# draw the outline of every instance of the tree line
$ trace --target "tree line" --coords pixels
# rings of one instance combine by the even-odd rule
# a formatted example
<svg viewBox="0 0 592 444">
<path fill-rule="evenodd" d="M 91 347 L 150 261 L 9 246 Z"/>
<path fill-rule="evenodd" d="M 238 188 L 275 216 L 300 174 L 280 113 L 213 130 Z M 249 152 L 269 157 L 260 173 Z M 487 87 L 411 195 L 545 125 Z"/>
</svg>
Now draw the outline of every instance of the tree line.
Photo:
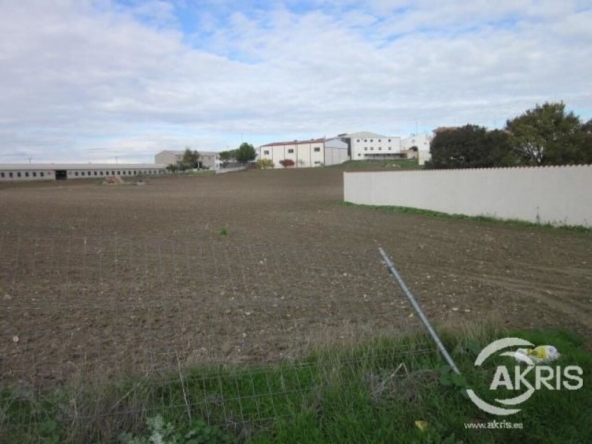
<svg viewBox="0 0 592 444">
<path fill-rule="evenodd" d="M 566 112 L 564 103 L 545 103 L 527 111 L 518 117 L 507 121 L 504 129 L 489 130 L 485 127 L 469 124 L 462 127 L 446 128 L 438 128 L 430 145 L 431 161 L 426 162 L 426 167 L 438 169 L 461 168 L 476 168 L 584 164 L 592 164 L 592 119 L 584 122 L 572 112 Z"/>
<path fill-rule="evenodd" d="M 223 151 L 219 153 L 220 160 L 224 162 L 230 162 L 235 161 L 241 163 L 248 163 L 256 158 L 256 153 L 255 149 L 252 144 L 246 143 L 242 143 L 239 148 L 232 150 Z"/>
</svg>

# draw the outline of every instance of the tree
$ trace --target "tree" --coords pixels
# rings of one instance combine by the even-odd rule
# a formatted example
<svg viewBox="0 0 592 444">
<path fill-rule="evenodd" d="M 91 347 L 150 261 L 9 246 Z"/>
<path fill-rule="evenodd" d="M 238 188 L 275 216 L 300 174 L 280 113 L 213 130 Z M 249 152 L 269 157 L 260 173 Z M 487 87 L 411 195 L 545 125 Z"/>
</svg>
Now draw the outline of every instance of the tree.
<svg viewBox="0 0 592 444">
<path fill-rule="evenodd" d="M 228 162 L 236 158 L 236 151 L 238 150 L 227 150 L 219 153 L 219 158 L 224 162 Z"/>
<path fill-rule="evenodd" d="M 189 147 L 186 147 L 181 163 L 180 168 L 182 170 L 198 168 L 199 166 L 199 154 L 196 150 L 192 151 Z"/>
<path fill-rule="evenodd" d="M 256 157 L 256 152 L 254 147 L 250 144 L 246 143 L 242 143 L 236 151 L 235 158 L 238 162 L 242 163 L 246 163 L 255 159 Z"/>
<path fill-rule="evenodd" d="M 582 125 L 582 137 L 581 146 L 582 164 L 592 164 L 592 118 L 589 121 Z"/>
<path fill-rule="evenodd" d="M 574 163 L 584 163 L 590 160 L 588 156 L 590 147 L 585 134 L 585 126 L 573 112 L 566 113 L 564 103 L 547 103 L 540 105 L 511 120 L 507 121 L 506 127 L 511 136 L 511 145 L 522 163 L 528 165 L 558 165 Z"/>
<path fill-rule="evenodd" d="M 486 128 L 474 125 L 467 125 L 459 128 L 452 128 L 438 129 L 430 145 L 431 159 L 428 167 L 439 169 L 464 168 L 483 168 L 514 165 L 516 161 L 513 155 L 508 134 L 501 130 L 488 131 Z"/>
<path fill-rule="evenodd" d="M 170 172 L 174 173 L 174 172 L 178 171 L 179 167 L 175 164 L 168 164 L 165 169 L 169 171 Z"/>
</svg>

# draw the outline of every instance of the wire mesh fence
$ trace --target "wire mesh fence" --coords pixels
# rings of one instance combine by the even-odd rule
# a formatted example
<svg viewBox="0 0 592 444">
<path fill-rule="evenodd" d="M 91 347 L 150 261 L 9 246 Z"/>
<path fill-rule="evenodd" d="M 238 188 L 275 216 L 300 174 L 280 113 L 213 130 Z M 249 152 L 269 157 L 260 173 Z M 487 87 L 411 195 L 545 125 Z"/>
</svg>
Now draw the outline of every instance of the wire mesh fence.
<svg viewBox="0 0 592 444">
<path fill-rule="evenodd" d="M 314 407 L 315 391 L 332 376 L 336 362 L 353 373 L 362 366 L 369 378 L 394 369 L 421 354 L 435 352 L 431 342 L 393 342 L 386 345 L 361 348 L 356 345 L 422 329 L 401 291 L 394 285 L 373 245 L 363 254 L 342 249 L 329 249 L 313 242 L 268 242 L 260 238 L 238 244 L 222 235 L 216 238 L 179 237 L 31 236 L 3 232 L 0 236 L 0 320 L 2 334 L 0 370 L 2 388 L 11 390 L 1 400 L 0 426 L 31 426 L 44 418 L 43 409 L 25 409 L 14 415 L 14 403 L 32 402 L 58 387 L 70 394 L 59 415 L 89 435 L 113 439 L 114 429 L 133 429 L 138 426 L 130 418 L 148 417 L 154 410 L 192 418 L 199 417 L 248 433 L 253 424 L 282 416 L 289 417 L 296 405 Z M 319 352 L 332 348 L 336 351 L 327 355 Z"/>
</svg>

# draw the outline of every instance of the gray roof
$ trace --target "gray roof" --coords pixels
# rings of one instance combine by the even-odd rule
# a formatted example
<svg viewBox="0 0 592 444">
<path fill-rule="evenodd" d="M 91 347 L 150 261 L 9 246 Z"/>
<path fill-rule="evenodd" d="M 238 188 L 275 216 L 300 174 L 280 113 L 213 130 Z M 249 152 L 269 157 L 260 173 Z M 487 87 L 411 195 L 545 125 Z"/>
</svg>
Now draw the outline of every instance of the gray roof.
<svg viewBox="0 0 592 444">
<path fill-rule="evenodd" d="M 170 154 L 179 155 L 183 155 L 185 151 L 186 150 L 180 150 L 182 151 L 176 150 L 165 150 L 158 153 L 157 154 L 157 155 L 166 153 Z M 220 153 L 218 152 L 197 150 L 200 155 L 217 155 Z"/>
<path fill-rule="evenodd" d="M 395 138 L 399 136 L 386 136 L 375 133 L 374 133 L 367 131 L 361 131 L 363 132 L 351 133 L 341 137 L 348 138 L 389 138 L 387 137 Z"/>
<path fill-rule="evenodd" d="M 50 163 L 48 164 L 0 164 L 0 170 L 9 171 L 19 171 L 34 170 L 38 171 L 61 170 L 108 170 L 131 169 L 162 169 L 167 167 L 163 164 L 117 164 L 81 163 L 77 164 L 57 163 Z"/>
</svg>

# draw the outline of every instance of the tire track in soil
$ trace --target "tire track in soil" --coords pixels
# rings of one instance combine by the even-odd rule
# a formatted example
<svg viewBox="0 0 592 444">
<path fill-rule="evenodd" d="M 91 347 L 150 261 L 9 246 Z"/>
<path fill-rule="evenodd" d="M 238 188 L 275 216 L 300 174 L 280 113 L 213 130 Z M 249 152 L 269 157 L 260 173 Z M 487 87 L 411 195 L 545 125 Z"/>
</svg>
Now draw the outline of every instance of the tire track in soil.
<svg viewBox="0 0 592 444">
<path fill-rule="evenodd" d="M 577 292 L 564 285 L 545 283 L 545 288 L 552 288 L 556 297 L 551 296 L 548 289 L 543 289 L 540 282 L 526 281 L 523 279 L 510 278 L 500 275 L 488 275 L 486 276 L 468 273 L 463 273 L 459 275 L 471 280 L 503 289 L 512 293 L 516 293 L 536 302 L 541 302 L 554 311 L 566 315 L 577 322 L 583 327 L 587 329 L 591 329 L 592 307 L 588 304 L 572 300 L 565 302 L 560 299 L 569 294 L 577 294 Z"/>
</svg>

